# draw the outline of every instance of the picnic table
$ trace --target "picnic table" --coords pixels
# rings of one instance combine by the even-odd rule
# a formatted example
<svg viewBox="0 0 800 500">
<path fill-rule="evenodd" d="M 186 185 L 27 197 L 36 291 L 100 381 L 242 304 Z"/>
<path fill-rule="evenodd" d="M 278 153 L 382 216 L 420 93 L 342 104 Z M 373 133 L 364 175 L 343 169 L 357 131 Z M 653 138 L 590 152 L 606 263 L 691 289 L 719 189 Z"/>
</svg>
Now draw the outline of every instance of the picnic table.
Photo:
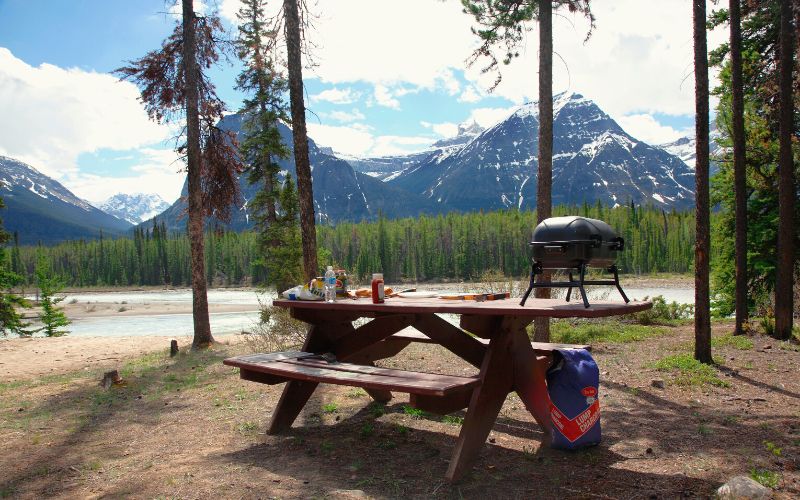
<svg viewBox="0 0 800 500">
<path fill-rule="evenodd" d="M 302 350 L 240 356 L 224 360 L 225 365 L 239 367 L 241 379 L 268 384 L 286 383 L 268 428 L 268 434 L 280 433 L 289 429 L 320 382 L 361 387 L 376 401 L 389 402 L 392 391 L 409 393 L 411 406 L 437 414 L 446 414 L 468 408 L 446 475 L 447 480 L 456 481 L 468 471 L 488 436 L 508 393 L 515 391 L 547 436 L 551 431 L 550 407 L 545 378 L 553 350 L 560 344 L 531 342 L 525 328 L 537 317 L 564 318 L 598 318 L 634 313 L 652 307 L 651 302 L 593 302 L 590 308 L 556 299 L 534 299 L 521 306 L 514 300 L 485 301 L 453 301 L 434 298 L 406 298 L 394 297 L 381 304 L 373 304 L 370 299 L 341 299 L 334 303 L 307 301 L 275 300 L 273 306 L 290 308 L 291 316 L 310 325 Z M 373 362 L 394 356 L 412 342 L 427 342 L 440 345 L 478 369 L 477 376 L 457 376 L 377 367 Z M 460 329 L 438 315 L 442 313 L 460 315 Z M 361 317 L 373 319 L 357 328 L 352 323 Z"/>
</svg>

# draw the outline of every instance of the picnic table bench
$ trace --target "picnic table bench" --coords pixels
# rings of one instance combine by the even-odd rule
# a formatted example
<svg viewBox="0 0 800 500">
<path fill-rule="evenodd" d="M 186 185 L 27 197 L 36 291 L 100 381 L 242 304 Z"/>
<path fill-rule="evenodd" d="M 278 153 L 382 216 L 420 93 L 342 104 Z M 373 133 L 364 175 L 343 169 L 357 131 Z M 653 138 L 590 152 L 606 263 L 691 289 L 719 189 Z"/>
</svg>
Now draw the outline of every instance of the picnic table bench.
<svg viewBox="0 0 800 500">
<path fill-rule="evenodd" d="M 460 479 L 469 468 L 483 445 L 509 392 L 515 391 L 546 434 L 552 432 L 545 376 L 553 349 L 565 347 L 589 347 L 571 345 L 530 342 L 525 328 L 536 317 L 601 317 L 632 313 L 652 307 L 650 302 L 613 303 L 596 301 L 588 310 L 581 305 L 553 299 L 530 300 L 525 307 L 509 300 L 486 302 L 445 301 L 434 298 L 418 299 L 395 298 L 373 305 L 370 299 L 344 300 L 333 303 L 277 300 L 272 305 L 290 308 L 291 316 L 310 325 L 302 350 L 240 356 L 224 360 L 225 365 L 239 367 L 241 379 L 268 384 L 286 383 L 267 432 L 273 435 L 289 429 L 319 383 L 324 383 L 362 387 L 375 401 L 388 402 L 394 392 L 409 393 L 411 406 L 434 413 L 445 414 L 468 408 L 446 477 L 451 482 Z M 460 376 L 376 367 L 373 362 L 394 356 L 412 342 L 434 343 L 444 347 L 479 370 L 475 376 Z M 460 314 L 460 328 L 439 317 L 441 313 Z M 364 316 L 373 319 L 355 329 L 352 322 Z"/>
</svg>

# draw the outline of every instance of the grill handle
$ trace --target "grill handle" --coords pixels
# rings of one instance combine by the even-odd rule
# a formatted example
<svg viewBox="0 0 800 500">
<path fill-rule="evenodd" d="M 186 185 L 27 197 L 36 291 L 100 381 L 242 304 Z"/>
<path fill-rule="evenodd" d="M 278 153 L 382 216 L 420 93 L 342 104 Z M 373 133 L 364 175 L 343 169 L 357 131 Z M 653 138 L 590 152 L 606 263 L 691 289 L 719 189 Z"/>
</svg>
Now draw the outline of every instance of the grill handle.
<svg viewBox="0 0 800 500">
<path fill-rule="evenodd" d="M 542 248 L 544 248 L 545 253 L 551 254 L 556 253 L 566 253 L 566 246 L 560 245 L 546 245 Z"/>
<path fill-rule="evenodd" d="M 612 238 L 609 242 L 609 247 L 614 250 L 621 251 L 623 251 L 625 246 L 624 243 L 624 238 L 620 237 Z"/>
</svg>

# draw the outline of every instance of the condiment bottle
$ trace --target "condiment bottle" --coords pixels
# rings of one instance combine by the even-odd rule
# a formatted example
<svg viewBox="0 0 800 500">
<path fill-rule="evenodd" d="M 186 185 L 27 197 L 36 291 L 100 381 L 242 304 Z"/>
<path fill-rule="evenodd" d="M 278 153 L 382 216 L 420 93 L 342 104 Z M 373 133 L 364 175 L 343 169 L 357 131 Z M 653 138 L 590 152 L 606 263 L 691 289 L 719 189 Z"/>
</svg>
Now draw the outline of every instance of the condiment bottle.
<svg viewBox="0 0 800 500">
<path fill-rule="evenodd" d="M 372 289 L 372 302 L 376 304 L 380 303 L 384 303 L 384 281 L 382 273 L 374 273 L 372 276 L 371 291 Z"/>
</svg>

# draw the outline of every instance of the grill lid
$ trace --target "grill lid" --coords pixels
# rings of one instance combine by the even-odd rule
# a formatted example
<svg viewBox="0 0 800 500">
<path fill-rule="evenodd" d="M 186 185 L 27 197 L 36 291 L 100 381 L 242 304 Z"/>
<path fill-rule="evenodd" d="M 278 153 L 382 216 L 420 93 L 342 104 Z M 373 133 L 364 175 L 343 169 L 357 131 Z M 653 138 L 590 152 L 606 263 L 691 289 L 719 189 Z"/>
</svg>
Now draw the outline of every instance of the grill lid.
<svg viewBox="0 0 800 500">
<path fill-rule="evenodd" d="M 534 229 L 531 244 L 562 242 L 580 242 L 593 243 L 596 247 L 603 242 L 614 242 L 619 241 L 618 235 L 607 223 L 594 219 L 576 216 L 565 216 L 545 219 Z"/>
</svg>

